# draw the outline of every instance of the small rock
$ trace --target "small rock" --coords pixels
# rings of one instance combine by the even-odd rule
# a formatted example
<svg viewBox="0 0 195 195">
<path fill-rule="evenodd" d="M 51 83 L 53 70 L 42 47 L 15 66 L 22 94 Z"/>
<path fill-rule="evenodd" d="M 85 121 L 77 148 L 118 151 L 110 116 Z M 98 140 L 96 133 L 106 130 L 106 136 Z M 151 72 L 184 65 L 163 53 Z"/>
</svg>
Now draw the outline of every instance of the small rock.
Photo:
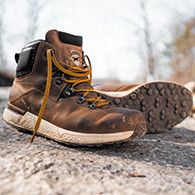
<svg viewBox="0 0 195 195">
<path fill-rule="evenodd" d="M 177 139 L 181 139 L 183 137 L 180 135 L 175 135 L 174 137 Z"/>
<path fill-rule="evenodd" d="M 128 173 L 127 177 L 146 177 L 144 174 L 136 172 L 131 172 L 133 173 Z"/>
</svg>

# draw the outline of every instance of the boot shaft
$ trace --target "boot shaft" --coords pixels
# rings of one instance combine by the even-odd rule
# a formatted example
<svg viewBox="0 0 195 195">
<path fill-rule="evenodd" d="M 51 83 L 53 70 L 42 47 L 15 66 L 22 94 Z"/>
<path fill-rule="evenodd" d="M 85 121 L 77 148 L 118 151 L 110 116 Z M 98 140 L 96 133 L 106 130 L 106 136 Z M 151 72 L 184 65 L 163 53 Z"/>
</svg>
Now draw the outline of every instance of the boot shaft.
<svg viewBox="0 0 195 195">
<path fill-rule="evenodd" d="M 81 36 L 73 35 L 55 30 L 51 30 L 47 32 L 45 39 L 46 41 L 54 46 L 55 55 L 58 61 L 62 64 L 70 66 L 78 66 L 82 67 L 83 63 L 83 59 L 82 44 L 83 40 Z"/>
<path fill-rule="evenodd" d="M 69 66 L 77 66 L 82 67 L 83 63 L 82 41 L 82 37 L 73 35 L 67 33 L 61 32 L 55 30 L 51 30 L 46 33 L 45 40 L 38 40 L 27 43 L 23 48 L 20 54 L 15 54 L 15 59 L 17 63 L 16 76 L 12 90 L 10 98 L 12 101 L 12 98 L 17 97 L 17 92 L 19 94 L 24 93 L 33 88 L 40 90 L 40 91 L 44 93 L 47 76 L 47 58 L 46 53 L 48 49 L 52 49 L 55 53 L 56 58 L 60 64 L 66 68 Z M 68 84 L 66 83 L 60 83 L 60 78 L 57 76 L 52 82 L 52 87 L 55 88 L 51 92 L 55 99 L 59 98 L 59 94 L 62 89 Z M 55 85 L 61 85 L 61 87 L 57 86 Z"/>
</svg>

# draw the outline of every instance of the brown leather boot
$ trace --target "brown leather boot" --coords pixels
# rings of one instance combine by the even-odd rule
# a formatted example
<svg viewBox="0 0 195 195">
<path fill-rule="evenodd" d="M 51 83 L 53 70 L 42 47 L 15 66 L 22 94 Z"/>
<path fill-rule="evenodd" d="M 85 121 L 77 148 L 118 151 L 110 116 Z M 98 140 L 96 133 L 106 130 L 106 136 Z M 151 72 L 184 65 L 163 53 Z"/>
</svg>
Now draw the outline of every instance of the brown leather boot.
<svg viewBox="0 0 195 195">
<path fill-rule="evenodd" d="M 112 103 L 111 104 L 126 108 L 135 109 L 141 111 L 144 115 L 147 122 L 148 133 L 152 133 L 161 132 L 167 129 L 172 129 L 176 125 L 181 122 L 190 115 L 192 106 L 192 94 L 188 89 L 181 85 L 175 83 L 169 82 L 165 82 L 159 81 L 161 82 L 154 82 L 138 85 L 140 84 L 135 84 L 131 85 L 126 83 L 122 84 L 111 84 L 113 83 L 108 84 L 98 85 L 94 88 L 105 95 L 101 96 Z"/>
<path fill-rule="evenodd" d="M 110 143 L 127 140 L 127 139 L 144 135 L 146 131 L 146 125 L 144 117 L 142 113 L 138 111 L 121 108 L 109 104 L 109 102 L 96 93 L 91 85 L 91 70 L 85 62 L 82 50 L 82 37 L 60 32 L 54 30 L 48 32 L 46 36 L 46 41 L 35 41 L 30 43 L 23 48 L 20 54 L 17 54 L 15 57 L 18 64 L 16 72 L 16 77 L 14 81 L 9 99 L 8 107 L 4 111 L 3 117 L 6 122 L 17 127 L 33 132 L 32 141 L 36 133 L 60 142 L 72 144 L 89 145 Z"/>
<path fill-rule="evenodd" d="M 193 102 L 192 111 L 192 115 L 191 116 L 195 118 L 195 82 L 191 81 L 191 82 L 186 83 L 188 84 L 183 85 L 192 92 Z"/>
</svg>

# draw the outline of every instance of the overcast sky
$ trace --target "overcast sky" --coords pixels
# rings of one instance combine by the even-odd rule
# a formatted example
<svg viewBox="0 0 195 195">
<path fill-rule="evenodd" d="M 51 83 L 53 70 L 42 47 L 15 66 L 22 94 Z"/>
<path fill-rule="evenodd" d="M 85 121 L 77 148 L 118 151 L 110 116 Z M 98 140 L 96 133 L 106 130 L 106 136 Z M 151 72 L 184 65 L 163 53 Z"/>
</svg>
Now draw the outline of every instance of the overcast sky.
<svg viewBox="0 0 195 195">
<path fill-rule="evenodd" d="M 57 0 L 53 1 L 49 0 L 41 0 L 40 3 L 46 2 L 42 8 L 38 21 L 38 28 L 35 39 L 44 38 L 46 32 L 51 29 L 56 29 L 70 33 L 83 36 L 84 40 L 84 51 L 91 58 L 93 69 L 93 76 L 96 78 L 117 78 L 126 81 L 131 81 L 141 74 L 143 65 L 143 61 L 140 57 L 140 53 L 144 52 L 142 46 L 141 34 L 143 26 L 142 14 L 137 0 Z M 192 16 L 195 5 L 195 0 L 148 0 L 147 10 L 150 22 L 152 34 L 152 38 L 155 43 L 156 50 L 162 50 L 165 42 L 170 41 L 174 21 L 179 22 L 185 18 Z M 24 0 L 7 0 L 5 6 L 4 24 L 5 28 L 4 42 L 8 59 L 9 68 L 13 70 L 17 67 L 14 61 L 14 53 L 20 51 L 24 43 L 24 38 L 27 31 L 27 26 L 31 24 L 32 28 L 34 24 L 30 22 L 27 17 L 28 7 L 28 1 Z M 167 70 L 162 65 L 162 70 L 166 73 Z"/>
</svg>

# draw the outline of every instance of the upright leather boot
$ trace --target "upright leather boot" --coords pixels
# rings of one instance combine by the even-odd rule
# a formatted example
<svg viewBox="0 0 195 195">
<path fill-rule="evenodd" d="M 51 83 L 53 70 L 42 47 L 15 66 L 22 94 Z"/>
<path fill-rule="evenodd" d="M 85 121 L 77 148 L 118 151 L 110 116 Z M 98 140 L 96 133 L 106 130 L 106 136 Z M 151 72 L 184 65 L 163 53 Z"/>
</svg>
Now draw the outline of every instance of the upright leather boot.
<svg viewBox="0 0 195 195">
<path fill-rule="evenodd" d="M 33 132 L 32 141 L 36 133 L 63 143 L 84 145 L 107 144 L 127 140 L 131 138 L 143 136 L 146 132 L 146 125 L 144 117 L 142 113 L 138 111 L 121 108 L 112 105 L 98 94 L 91 85 L 91 70 L 86 63 L 83 57 L 82 46 L 82 37 L 60 32 L 54 30 L 48 32 L 46 36 L 46 41 L 41 40 L 30 42 L 22 49 L 21 53 L 15 56 L 17 63 L 16 77 L 13 84 L 9 99 L 8 105 L 4 112 L 3 117 L 6 122 L 17 127 Z"/>
<path fill-rule="evenodd" d="M 143 84 L 135 84 L 131 85 L 126 83 L 122 84 L 113 84 L 111 83 L 107 84 L 103 84 L 95 86 L 96 90 L 104 94 L 102 97 L 109 101 L 112 104 L 117 106 L 131 109 L 135 109 L 142 112 L 144 114 L 147 124 L 148 133 L 155 133 L 164 131 L 166 129 L 172 129 L 176 125 L 183 121 L 187 117 L 190 115 L 192 107 L 192 94 L 188 89 L 181 85 L 176 83 L 159 81 L 160 82 L 154 82 Z"/>
</svg>

